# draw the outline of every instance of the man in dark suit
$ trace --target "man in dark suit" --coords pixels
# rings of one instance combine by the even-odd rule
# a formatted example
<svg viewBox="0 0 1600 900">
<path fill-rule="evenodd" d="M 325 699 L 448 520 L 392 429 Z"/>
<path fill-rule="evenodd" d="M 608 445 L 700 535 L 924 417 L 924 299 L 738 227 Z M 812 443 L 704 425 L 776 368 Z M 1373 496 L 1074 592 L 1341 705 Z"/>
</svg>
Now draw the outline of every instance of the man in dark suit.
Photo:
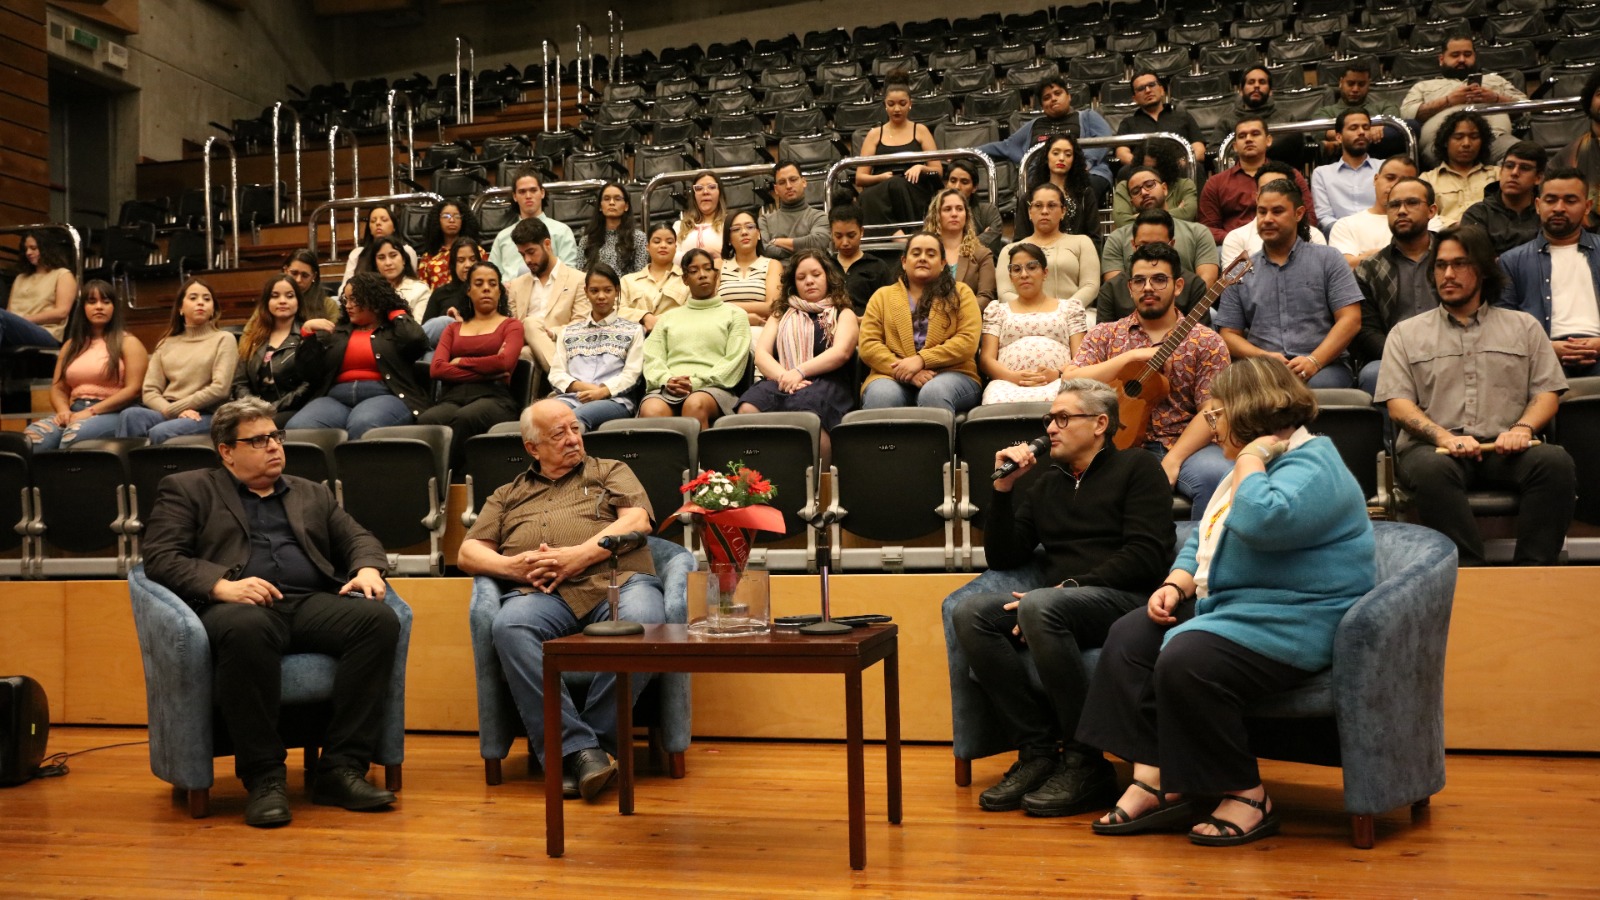
<svg viewBox="0 0 1600 900">
<path fill-rule="evenodd" d="M 223 467 L 176 474 L 164 479 L 148 521 L 144 550 L 146 572 L 194 607 L 207 632 L 215 665 L 215 697 L 235 749 L 235 771 L 249 791 L 244 821 L 255 827 L 281 826 L 291 821 L 286 786 L 286 751 L 278 730 L 281 656 L 296 652 L 324 653 L 338 658 L 330 720 L 312 791 L 313 802 L 356 810 L 378 809 L 394 802 L 394 794 L 368 783 L 365 777 L 376 740 L 399 632 L 399 620 L 384 602 L 386 557 L 380 543 L 340 508 L 326 486 L 284 473 L 283 432 L 275 428 L 271 404 L 252 398 L 227 403 L 215 412 L 210 433 Z"/>
</svg>

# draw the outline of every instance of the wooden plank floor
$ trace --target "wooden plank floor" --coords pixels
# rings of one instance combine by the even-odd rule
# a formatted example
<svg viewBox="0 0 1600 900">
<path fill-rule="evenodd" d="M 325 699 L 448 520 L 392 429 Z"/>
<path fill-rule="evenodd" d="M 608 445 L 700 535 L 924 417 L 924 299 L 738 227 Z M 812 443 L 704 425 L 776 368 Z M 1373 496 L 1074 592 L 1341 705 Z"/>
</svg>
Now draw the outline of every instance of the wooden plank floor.
<svg viewBox="0 0 1600 900">
<path fill-rule="evenodd" d="M 192 821 L 150 771 L 144 745 L 74 756 L 71 775 L 0 791 L 0 896 L 153 898 L 262 896 L 617 897 L 917 897 L 1252 895 L 1323 897 L 1595 896 L 1600 882 L 1595 817 L 1600 811 L 1600 758 L 1450 757 L 1448 786 L 1416 825 L 1403 810 L 1380 818 L 1375 850 L 1350 848 L 1335 770 L 1269 762 L 1264 775 L 1285 819 L 1283 835 L 1237 850 L 1196 848 L 1178 836 L 1099 838 L 1088 831 L 1089 816 L 1047 820 L 978 811 L 975 794 L 1004 771 L 1002 758 L 975 763 L 973 788 L 955 788 L 948 746 L 906 747 L 904 825 L 885 823 L 882 747 L 867 753 L 868 867 L 853 874 L 847 864 L 842 744 L 698 742 L 690 749 L 686 781 L 646 773 L 637 785 L 637 816 L 618 817 L 612 792 L 601 805 L 568 804 L 566 858 L 545 857 L 540 784 L 527 778 L 520 750 L 508 763 L 506 784 L 486 788 L 475 735 L 410 735 L 402 801 L 388 813 L 356 814 L 306 803 L 299 772 L 290 775 L 295 823 L 275 831 L 250 830 L 240 821 L 244 793 L 221 760 L 212 818 Z M 62 728 L 50 735 L 52 753 L 144 738 L 143 730 Z"/>
</svg>

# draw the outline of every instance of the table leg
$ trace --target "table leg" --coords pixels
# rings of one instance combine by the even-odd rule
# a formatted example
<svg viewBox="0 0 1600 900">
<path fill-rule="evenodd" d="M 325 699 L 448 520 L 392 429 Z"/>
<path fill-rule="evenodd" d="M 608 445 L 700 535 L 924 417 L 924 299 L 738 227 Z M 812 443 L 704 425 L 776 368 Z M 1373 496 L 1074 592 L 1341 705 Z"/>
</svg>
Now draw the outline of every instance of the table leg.
<svg viewBox="0 0 1600 900">
<path fill-rule="evenodd" d="M 547 856 L 560 858 L 564 853 L 564 799 L 562 794 L 561 711 L 562 688 L 559 668 L 547 654 L 544 661 L 543 684 L 545 754 L 543 763 L 546 808 Z"/>
<path fill-rule="evenodd" d="M 900 824 L 902 817 L 902 797 L 898 658 L 897 649 L 888 654 L 884 660 L 885 720 L 885 739 L 888 821 L 893 824 Z"/>
<path fill-rule="evenodd" d="M 847 775 L 849 848 L 851 869 L 862 870 L 866 862 L 862 694 L 861 674 L 859 670 L 845 674 L 845 689 L 847 740 Z"/>
<path fill-rule="evenodd" d="M 616 674 L 615 689 L 618 706 L 616 720 L 617 763 L 619 783 L 619 814 L 630 815 L 634 812 L 633 782 L 634 776 L 632 738 L 630 673 L 620 671 Z"/>
</svg>

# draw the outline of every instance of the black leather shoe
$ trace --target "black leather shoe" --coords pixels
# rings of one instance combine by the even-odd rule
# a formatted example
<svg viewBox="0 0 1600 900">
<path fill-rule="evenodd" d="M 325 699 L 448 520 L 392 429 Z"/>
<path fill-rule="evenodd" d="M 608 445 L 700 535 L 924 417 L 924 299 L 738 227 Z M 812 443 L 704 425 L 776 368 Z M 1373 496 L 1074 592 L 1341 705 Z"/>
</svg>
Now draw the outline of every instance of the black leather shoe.
<svg viewBox="0 0 1600 900">
<path fill-rule="evenodd" d="M 562 795 L 564 799 L 577 799 L 580 795 L 579 785 L 577 777 L 570 766 L 564 763 L 562 767 Z"/>
<path fill-rule="evenodd" d="M 250 789 L 244 816 L 245 823 L 253 827 L 265 828 L 278 827 L 288 824 L 292 818 L 288 798 L 285 779 L 281 777 L 268 777 L 260 780 Z"/>
<path fill-rule="evenodd" d="M 312 797 L 314 803 L 341 807 L 348 810 L 369 810 L 381 808 L 392 804 L 397 798 L 392 792 L 375 786 L 368 782 L 363 773 L 354 768 L 342 767 L 318 773 L 314 787 Z"/>
<path fill-rule="evenodd" d="M 618 773 L 615 764 L 603 750 L 596 748 L 589 748 L 574 752 L 565 758 L 563 768 L 576 779 L 579 793 L 585 801 L 592 801 L 611 784 Z"/>
<path fill-rule="evenodd" d="M 1058 757 L 1051 755 L 1021 759 L 1011 767 L 999 783 L 981 793 L 979 799 L 980 808 L 989 811 L 1007 811 L 1019 809 L 1024 795 L 1045 783 L 1057 768 Z"/>
<path fill-rule="evenodd" d="M 1070 753 L 1047 781 L 1037 789 L 1022 796 L 1021 805 L 1028 815 L 1042 817 L 1057 817 L 1102 810 L 1115 801 L 1116 787 L 1115 770 L 1109 762 L 1103 759 L 1091 761 L 1074 759 Z"/>
</svg>

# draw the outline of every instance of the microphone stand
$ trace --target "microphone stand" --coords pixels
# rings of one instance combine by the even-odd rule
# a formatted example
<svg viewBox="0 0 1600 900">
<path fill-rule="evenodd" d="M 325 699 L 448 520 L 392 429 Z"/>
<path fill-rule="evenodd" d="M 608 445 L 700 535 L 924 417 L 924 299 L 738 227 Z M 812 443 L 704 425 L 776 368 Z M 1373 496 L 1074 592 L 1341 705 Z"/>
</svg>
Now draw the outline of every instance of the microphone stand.
<svg viewBox="0 0 1600 900">
<path fill-rule="evenodd" d="M 625 548 L 625 542 L 619 542 L 616 546 L 610 547 L 610 571 L 607 598 L 611 616 L 610 620 L 591 623 L 583 629 L 584 635 L 602 637 L 615 637 L 642 634 L 645 627 L 639 622 L 618 620 L 619 611 L 620 591 L 618 580 L 619 555 Z"/>
<path fill-rule="evenodd" d="M 851 626 L 831 620 L 829 585 L 829 571 L 831 555 L 828 539 L 831 527 L 839 518 L 839 512 L 835 510 L 823 510 L 812 518 L 808 524 L 818 531 L 818 553 L 820 576 L 821 620 L 801 627 L 798 632 L 808 635 L 834 635 L 847 633 L 852 630 Z"/>
</svg>

